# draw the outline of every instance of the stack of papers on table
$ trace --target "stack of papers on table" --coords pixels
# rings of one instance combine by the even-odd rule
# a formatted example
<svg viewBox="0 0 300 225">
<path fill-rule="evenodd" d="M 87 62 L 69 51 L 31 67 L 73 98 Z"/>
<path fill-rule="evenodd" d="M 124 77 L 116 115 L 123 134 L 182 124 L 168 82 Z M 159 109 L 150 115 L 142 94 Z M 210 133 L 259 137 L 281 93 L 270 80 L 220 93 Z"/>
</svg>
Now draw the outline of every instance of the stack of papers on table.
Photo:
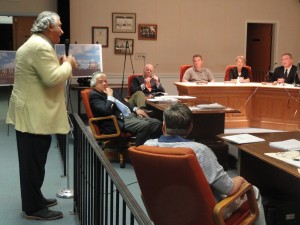
<svg viewBox="0 0 300 225">
<path fill-rule="evenodd" d="M 273 158 L 283 161 L 287 163 L 295 166 L 299 168 L 300 168 L 300 161 L 291 159 L 284 157 L 279 154 L 275 153 L 263 153 L 266 155 Z M 300 172 L 298 168 L 299 174 Z"/>
<path fill-rule="evenodd" d="M 167 95 L 163 96 L 158 96 L 153 98 L 147 99 L 148 101 L 155 102 L 176 102 L 180 100 L 178 99 L 194 99 L 197 97 L 190 96 L 186 96 L 170 95 Z"/>
<path fill-rule="evenodd" d="M 148 99 L 147 98 L 148 101 L 153 102 L 178 102 L 179 100 L 175 98 L 160 98 L 154 97 L 156 98 Z"/>
<path fill-rule="evenodd" d="M 266 141 L 262 138 L 260 138 L 250 134 L 236 134 L 238 135 L 233 135 L 221 137 L 224 139 L 230 142 L 232 142 L 238 144 L 244 144 L 248 143 L 261 142 Z"/>
<path fill-rule="evenodd" d="M 270 142 L 269 145 L 271 147 L 277 148 L 283 150 L 300 150 L 300 141 L 295 139 L 289 139 L 289 140 L 274 142 Z"/>
<path fill-rule="evenodd" d="M 204 109 L 223 109 L 226 107 L 222 105 L 221 105 L 218 103 L 213 103 L 209 104 L 201 104 L 197 105 L 197 108 Z"/>
</svg>

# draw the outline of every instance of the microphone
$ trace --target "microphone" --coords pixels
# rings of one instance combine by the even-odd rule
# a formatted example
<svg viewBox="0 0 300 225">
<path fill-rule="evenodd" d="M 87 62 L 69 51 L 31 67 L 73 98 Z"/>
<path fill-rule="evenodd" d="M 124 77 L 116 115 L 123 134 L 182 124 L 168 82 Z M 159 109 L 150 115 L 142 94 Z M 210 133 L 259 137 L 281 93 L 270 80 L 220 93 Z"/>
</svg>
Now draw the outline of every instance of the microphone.
<svg viewBox="0 0 300 225">
<path fill-rule="evenodd" d="M 65 39 L 65 55 L 68 56 L 69 54 L 69 47 L 70 43 L 69 39 Z"/>
<path fill-rule="evenodd" d="M 276 62 L 272 65 L 274 66 L 270 66 L 268 71 L 265 77 L 265 82 L 269 82 L 274 72 L 275 67 L 277 64 L 277 62 Z"/>
<path fill-rule="evenodd" d="M 300 86 L 299 82 L 300 78 L 299 80 L 300 68 L 300 63 L 298 63 L 297 66 L 297 71 L 295 72 L 294 79 L 294 85 L 295 87 L 299 87 Z"/>
<path fill-rule="evenodd" d="M 273 73 L 276 66 L 277 66 L 277 62 L 275 62 L 272 69 L 272 71 Z"/>
</svg>

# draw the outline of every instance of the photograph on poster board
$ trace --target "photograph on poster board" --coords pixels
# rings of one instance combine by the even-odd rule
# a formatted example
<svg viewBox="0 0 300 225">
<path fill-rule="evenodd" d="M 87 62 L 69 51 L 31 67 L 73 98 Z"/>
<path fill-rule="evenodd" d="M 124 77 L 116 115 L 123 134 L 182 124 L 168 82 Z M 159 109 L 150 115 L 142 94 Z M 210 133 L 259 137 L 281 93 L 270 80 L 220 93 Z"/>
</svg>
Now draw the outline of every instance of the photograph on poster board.
<svg viewBox="0 0 300 225">
<path fill-rule="evenodd" d="M 102 48 L 100 44 L 70 44 L 69 49 L 69 55 L 73 55 L 75 57 L 77 64 L 77 68 L 73 69 L 73 77 L 77 78 L 78 77 L 88 77 L 92 76 L 93 73 L 97 71 L 103 71 L 102 56 Z M 55 45 L 55 50 L 58 57 L 62 56 L 65 52 L 65 45 L 63 44 L 59 44 Z"/>
<path fill-rule="evenodd" d="M 0 49 L 0 86 L 6 86 L 13 85 L 14 79 L 15 60 L 16 56 L 16 51 L 1 51 Z"/>
</svg>

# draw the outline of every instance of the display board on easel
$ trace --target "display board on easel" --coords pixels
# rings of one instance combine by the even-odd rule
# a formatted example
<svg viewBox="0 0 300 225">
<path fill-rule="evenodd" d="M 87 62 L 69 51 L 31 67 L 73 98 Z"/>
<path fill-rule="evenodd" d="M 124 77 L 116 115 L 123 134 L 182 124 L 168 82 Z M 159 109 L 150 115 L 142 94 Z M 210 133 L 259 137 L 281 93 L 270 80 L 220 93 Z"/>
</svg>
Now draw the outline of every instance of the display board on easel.
<svg viewBox="0 0 300 225">
<path fill-rule="evenodd" d="M 13 85 L 14 81 L 14 73 L 15 63 L 16 51 L 2 51 L 1 49 L 0 54 L 0 86 L 9 86 Z"/>
<path fill-rule="evenodd" d="M 70 44 L 69 53 L 73 55 L 78 63 L 78 67 L 73 70 L 73 78 L 87 77 L 91 77 L 94 72 L 99 71 L 103 71 L 102 56 L 102 46 L 99 44 Z M 9 86 L 13 85 L 14 81 L 15 60 L 16 56 L 16 51 L 4 51 L 0 50 L 0 86 Z M 61 44 L 57 44 L 59 45 L 55 45 L 55 50 L 58 57 L 65 54 L 65 45 Z"/>
<path fill-rule="evenodd" d="M 69 49 L 69 54 L 74 56 L 78 65 L 77 68 L 73 69 L 73 78 L 84 77 L 91 77 L 94 72 L 99 71 L 103 71 L 102 56 L 102 46 L 99 44 L 70 44 Z M 55 45 L 55 50 L 58 57 L 62 56 L 65 52 L 65 45 L 63 44 L 59 44 Z"/>
</svg>

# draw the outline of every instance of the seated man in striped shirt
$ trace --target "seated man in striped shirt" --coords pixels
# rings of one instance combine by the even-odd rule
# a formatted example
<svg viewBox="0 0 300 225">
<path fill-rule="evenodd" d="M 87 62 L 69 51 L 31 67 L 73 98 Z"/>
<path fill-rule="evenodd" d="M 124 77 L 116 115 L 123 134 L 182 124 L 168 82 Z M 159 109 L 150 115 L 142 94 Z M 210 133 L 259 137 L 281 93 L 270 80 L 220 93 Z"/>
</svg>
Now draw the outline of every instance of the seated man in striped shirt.
<svg viewBox="0 0 300 225">
<path fill-rule="evenodd" d="M 218 162 L 216 157 L 210 148 L 202 144 L 186 139 L 193 127 L 191 110 L 185 105 L 180 103 L 173 103 L 163 112 L 163 135 L 157 139 L 150 139 L 143 144 L 148 146 L 171 147 L 187 147 L 193 149 L 205 176 L 210 185 L 216 200 L 219 201 L 228 195 L 231 195 L 236 193 L 244 182 L 248 182 L 243 177 L 239 176 L 232 178 L 225 172 L 223 168 Z M 259 210 L 259 216 L 255 224 L 266 225 L 264 212 L 259 191 L 255 186 L 254 188 Z M 224 212 L 224 219 L 228 218 L 245 200 L 240 198 L 236 203 L 229 206 Z"/>
</svg>

